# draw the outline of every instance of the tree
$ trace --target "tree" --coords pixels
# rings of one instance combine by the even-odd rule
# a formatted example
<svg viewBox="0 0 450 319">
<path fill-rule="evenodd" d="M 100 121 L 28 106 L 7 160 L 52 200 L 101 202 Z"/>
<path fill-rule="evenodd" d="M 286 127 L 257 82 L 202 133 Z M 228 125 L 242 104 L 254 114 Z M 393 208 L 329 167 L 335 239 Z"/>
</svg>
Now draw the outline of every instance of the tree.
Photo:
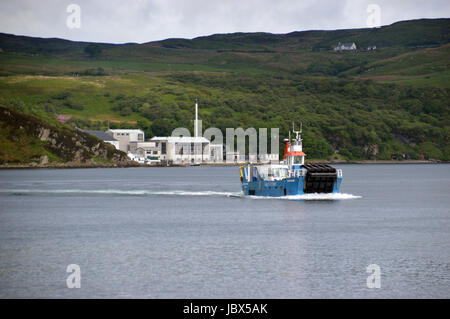
<svg viewBox="0 0 450 319">
<path fill-rule="evenodd" d="M 151 126 L 151 130 L 154 136 L 170 136 L 172 132 L 172 130 L 176 127 L 172 122 L 167 119 L 158 119 L 153 122 Z"/>
<path fill-rule="evenodd" d="M 102 49 L 100 45 L 96 44 L 89 44 L 89 45 L 85 47 L 84 52 L 89 55 L 88 56 L 92 58 L 96 58 L 99 57 L 102 51 Z"/>
</svg>

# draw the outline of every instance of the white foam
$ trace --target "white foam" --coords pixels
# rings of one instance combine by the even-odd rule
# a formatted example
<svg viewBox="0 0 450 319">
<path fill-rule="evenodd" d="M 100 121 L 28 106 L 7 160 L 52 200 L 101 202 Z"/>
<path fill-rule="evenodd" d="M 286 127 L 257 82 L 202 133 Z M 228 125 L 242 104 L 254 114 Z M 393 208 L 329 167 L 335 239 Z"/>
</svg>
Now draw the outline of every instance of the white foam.
<svg viewBox="0 0 450 319">
<path fill-rule="evenodd" d="M 150 194 L 157 195 L 169 195 L 190 196 L 222 196 L 233 197 L 238 196 L 238 197 L 242 196 L 242 192 L 226 192 L 206 191 L 183 191 L 179 190 L 181 191 L 163 191 L 153 192 Z"/>
<path fill-rule="evenodd" d="M 309 200 L 307 201 L 314 200 L 340 200 L 355 199 L 362 198 L 362 196 L 344 193 L 310 193 L 312 194 L 292 195 L 278 197 L 264 196 L 246 196 L 253 199 L 265 199 L 286 200 Z"/>
<path fill-rule="evenodd" d="M 317 193 L 298 195 L 292 195 L 279 197 L 263 196 L 246 196 L 241 192 L 229 192 L 207 191 L 186 191 L 182 190 L 164 191 L 134 190 L 119 190 L 115 189 L 95 190 L 65 189 L 58 189 L 54 190 L 44 189 L 10 189 L 12 190 L 2 189 L 0 193 L 10 193 L 15 195 L 38 194 L 71 194 L 75 195 L 80 194 L 96 194 L 130 196 L 206 196 L 247 198 L 254 199 L 287 200 L 339 200 L 356 199 L 361 198 L 361 196 L 343 193 Z"/>
<path fill-rule="evenodd" d="M 8 190 L 2 189 L 4 190 L 0 190 L 1 193 L 9 193 L 18 195 L 23 194 L 82 194 L 94 194 L 117 195 L 128 195 L 132 196 L 147 195 L 155 195 L 178 196 L 225 196 L 229 197 L 234 196 L 240 196 L 243 194 L 240 192 L 227 192 L 205 191 L 185 191 L 181 190 L 167 191 L 159 191 L 137 190 L 118 190 L 114 189 L 96 190 L 65 189 L 52 190 L 44 189 L 12 189 Z"/>
</svg>

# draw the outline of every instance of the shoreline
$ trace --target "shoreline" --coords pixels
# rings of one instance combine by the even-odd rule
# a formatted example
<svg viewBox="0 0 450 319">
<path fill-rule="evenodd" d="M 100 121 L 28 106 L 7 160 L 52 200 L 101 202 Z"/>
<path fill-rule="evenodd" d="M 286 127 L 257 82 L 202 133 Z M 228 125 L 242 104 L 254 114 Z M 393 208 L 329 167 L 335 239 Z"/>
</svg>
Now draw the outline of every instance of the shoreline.
<svg viewBox="0 0 450 319">
<path fill-rule="evenodd" d="M 173 165 L 157 164 L 150 165 L 135 163 L 137 164 L 127 164 L 85 163 L 68 163 L 46 164 L 41 165 L 34 163 L 28 164 L 0 164 L 0 170 L 17 169 L 66 169 L 89 168 L 128 168 L 145 167 L 149 168 L 162 167 L 188 167 L 193 166 L 190 164 L 171 164 Z M 448 164 L 448 161 L 424 160 L 404 160 L 400 161 L 394 160 L 374 160 L 352 161 L 330 161 L 313 160 L 306 162 L 313 164 L 343 165 L 354 164 L 362 165 L 369 164 L 383 165 L 384 164 L 394 164 L 398 165 L 407 164 Z M 206 163 L 194 166 L 237 166 L 248 165 L 248 163 L 227 163 Z M 258 166 L 262 164 L 254 164 Z"/>
</svg>

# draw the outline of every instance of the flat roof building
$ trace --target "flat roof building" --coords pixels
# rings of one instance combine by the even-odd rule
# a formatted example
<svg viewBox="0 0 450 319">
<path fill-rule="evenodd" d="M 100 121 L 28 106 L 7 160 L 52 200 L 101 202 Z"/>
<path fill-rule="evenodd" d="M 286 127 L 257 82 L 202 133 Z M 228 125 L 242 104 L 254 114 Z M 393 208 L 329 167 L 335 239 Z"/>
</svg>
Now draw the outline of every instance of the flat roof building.
<svg viewBox="0 0 450 319">
<path fill-rule="evenodd" d="M 150 141 L 155 142 L 158 152 L 160 160 L 175 163 L 191 163 L 214 162 L 221 162 L 223 158 L 222 144 L 213 144 L 207 139 L 203 137 L 161 137 L 155 136 Z"/>
<path fill-rule="evenodd" d="M 143 131 L 139 129 L 109 129 L 109 130 L 105 132 L 114 138 L 119 141 L 121 151 L 128 152 L 130 151 L 130 142 L 144 142 L 145 138 L 145 135 Z"/>
</svg>

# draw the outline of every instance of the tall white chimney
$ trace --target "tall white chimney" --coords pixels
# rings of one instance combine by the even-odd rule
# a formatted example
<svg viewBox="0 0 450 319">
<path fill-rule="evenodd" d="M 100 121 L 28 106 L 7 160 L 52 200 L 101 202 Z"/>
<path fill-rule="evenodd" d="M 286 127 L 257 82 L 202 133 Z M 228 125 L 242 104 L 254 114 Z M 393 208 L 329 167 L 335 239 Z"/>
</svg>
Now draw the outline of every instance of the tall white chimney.
<svg viewBox="0 0 450 319">
<path fill-rule="evenodd" d="M 194 137 L 197 138 L 198 136 L 198 102 L 196 98 L 195 103 L 195 113 L 194 130 Z"/>
</svg>

